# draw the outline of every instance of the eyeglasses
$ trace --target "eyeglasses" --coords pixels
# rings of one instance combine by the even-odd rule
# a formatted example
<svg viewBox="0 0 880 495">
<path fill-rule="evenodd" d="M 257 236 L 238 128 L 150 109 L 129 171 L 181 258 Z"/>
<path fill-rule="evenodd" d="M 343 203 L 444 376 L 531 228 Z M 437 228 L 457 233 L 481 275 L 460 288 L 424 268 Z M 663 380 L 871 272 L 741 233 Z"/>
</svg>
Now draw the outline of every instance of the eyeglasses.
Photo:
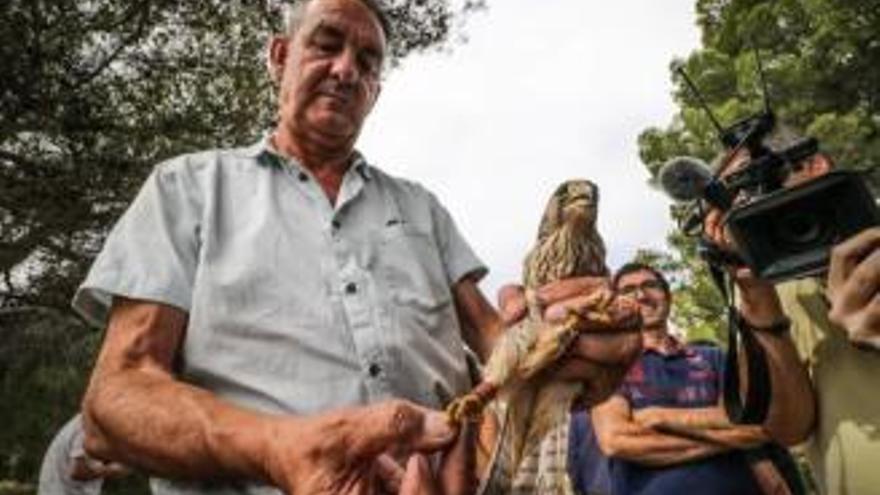
<svg viewBox="0 0 880 495">
<path fill-rule="evenodd" d="M 637 291 L 641 291 L 642 293 L 646 293 L 650 291 L 654 291 L 665 292 L 663 284 L 658 280 L 652 279 L 650 280 L 645 280 L 639 284 L 623 285 L 617 288 L 618 294 L 629 296 L 634 295 Z"/>
</svg>

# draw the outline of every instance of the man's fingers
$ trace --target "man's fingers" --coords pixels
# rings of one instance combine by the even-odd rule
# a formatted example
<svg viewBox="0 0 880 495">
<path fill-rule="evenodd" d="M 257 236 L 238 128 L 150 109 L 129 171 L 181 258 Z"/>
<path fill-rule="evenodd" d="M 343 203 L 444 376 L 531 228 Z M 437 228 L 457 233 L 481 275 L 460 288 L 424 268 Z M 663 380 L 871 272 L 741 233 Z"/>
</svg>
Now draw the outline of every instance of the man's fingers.
<svg viewBox="0 0 880 495">
<path fill-rule="evenodd" d="M 642 340 L 640 333 L 636 331 L 629 331 L 625 332 L 601 333 L 591 333 L 581 334 L 573 344 L 568 354 L 571 358 L 584 360 L 608 366 L 628 366 L 640 353 Z"/>
<path fill-rule="evenodd" d="M 565 300 L 577 297 L 587 296 L 594 291 L 601 289 L 610 289 L 610 283 L 608 279 L 604 277 L 575 277 L 561 280 L 549 283 L 537 289 L 537 297 L 539 302 L 544 306 L 548 307 Z"/>
<path fill-rule="evenodd" d="M 854 236 L 833 248 L 831 254 L 829 272 L 827 282 L 829 293 L 833 300 L 835 292 L 845 284 L 850 275 L 862 259 L 880 246 L 880 227 L 875 227 L 866 230 Z"/>
<path fill-rule="evenodd" d="M 576 313 L 582 316 L 588 316 L 590 312 L 599 310 L 600 303 L 604 300 L 613 298 L 613 293 L 608 289 L 603 287 L 596 290 L 591 293 L 569 298 L 551 305 L 545 310 L 544 315 L 545 320 L 552 323 L 559 323 L 564 322 L 571 313 Z"/>
<path fill-rule="evenodd" d="M 375 471 L 385 491 L 389 493 L 399 493 L 404 475 L 405 471 L 403 467 L 388 454 L 382 454 L 374 461 Z"/>
<path fill-rule="evenodd" d="M 633 298 L 625 296 L 614 297 L 612 293 L 604 288 L 589 295 L 572 298 L 555 304 L 546 309 L 544 316 L 546 321 L 556 324 L 565 322 L 572 313 L 581 314 L 582 320 L 579 329 L 583 331 L 603 331 L 626 330 L 634 329 L 640 325 L 640 318 L 639 305 Z"/>
<path fill-rule="evenodd" d="M 440 495 L 442 494 L 431 471 L 429 463 L 427 459 L 424 455 L 416 453 L 411 456 L 408 461 L 399 492 L 400 495 Z"/>
<path fill-rule="evenodd" d="M 478 480 L 476 470 L 476 452 L 479 423 L 465 421 L 461 426 L 457 440 L 449 450 L 443 454 L 440 466 L 438 476 L 440 486 L 444 495 L 470 495 L 476 493 L 478 486 Z"/>
<path fill-rule="evenodd" d="M 374 458 L 386 451 L 396 450 L 429 452 L 439 450 L 453 441 L 457 432 L 448 424 L 445 413 L 428 409 L 403 400 L 393 400 L 354 410 L 352 414 L 348 414 L 344 420 L 346 431 L 343 437 L 349 444 L 345 446 L 351 457 L 357 459 Z"/>
<path fill-rule="evenodd" d="M 876 250 L 861 261 L 850 273 L 844 283 L 838 286 L 830 296 L 832 305 L 831 316 L 832 320 L 845 320 L 848 316 L 858 312 L 867 307 L 877 294 L 880 287 L 880 250 Z"/>
<path fill-rule="evenodd" d="M 503 323 L 509 325 L 518 321 L 524 317 L 527 311 L 527 306 L 524 289 L 521 285 L 509 284 L 500 288 L 497 294 L 499 311 Z"/>
</svg>

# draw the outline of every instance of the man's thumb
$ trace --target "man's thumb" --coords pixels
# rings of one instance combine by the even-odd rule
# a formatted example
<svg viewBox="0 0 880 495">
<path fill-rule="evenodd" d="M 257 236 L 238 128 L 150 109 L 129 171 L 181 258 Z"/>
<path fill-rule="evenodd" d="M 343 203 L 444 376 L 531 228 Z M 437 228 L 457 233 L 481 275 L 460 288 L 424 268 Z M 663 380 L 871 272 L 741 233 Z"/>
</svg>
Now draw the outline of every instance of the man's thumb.
<svg viewBox="0 0 880 495">
<path fill-rule="evenodd" d="M 349 451 L 353 456 L 360 458 L 374 458 L 383 452 L 401 449 L 407 451 L 430 452 L 438 450 L 451 443 L 456 435 L 456 429 L 450 426 L 444 413 L 428 409 L 403 400 L 392 400 L 363 408 L 359 413 L 352 416 L 349 426 L 351 429 L 347 437 L 353 441 Z"/>
</svg>

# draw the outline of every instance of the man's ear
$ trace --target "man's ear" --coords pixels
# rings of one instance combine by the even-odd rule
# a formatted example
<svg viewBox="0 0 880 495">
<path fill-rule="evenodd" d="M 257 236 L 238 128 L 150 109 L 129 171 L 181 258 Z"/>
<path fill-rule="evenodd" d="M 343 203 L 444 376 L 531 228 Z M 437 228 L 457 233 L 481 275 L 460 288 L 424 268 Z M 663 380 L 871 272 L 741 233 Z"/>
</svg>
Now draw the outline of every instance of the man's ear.
<svg viewBox="0 0 880 495">
<path fill-rule="evenodd" d="M 267 53 L 267 69 L 272 82 L 277 85 L 281 82 L 284 68 L 288 54 L 288 48 L 290 40 L 289 36 L 275 35 L 269 41 Z"/>
</svg>

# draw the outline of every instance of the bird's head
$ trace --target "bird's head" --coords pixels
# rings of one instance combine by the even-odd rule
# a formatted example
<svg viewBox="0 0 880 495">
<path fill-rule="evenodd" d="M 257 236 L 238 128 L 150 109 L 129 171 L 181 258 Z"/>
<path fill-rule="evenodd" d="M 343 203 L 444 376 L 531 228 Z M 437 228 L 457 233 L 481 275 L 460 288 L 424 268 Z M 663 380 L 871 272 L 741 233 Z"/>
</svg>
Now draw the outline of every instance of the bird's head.
<svg viewBox="0 0 880 495">
<path fill-rule="evenodd" d="M 543 238 L 551 232 L 564 224 L 568 224 L 572 227 L 580 229 L 593 229 L 597 218 L 598 198 L 599 194 L 597 186 L 590 181 L 583 179 L 574 179 L 563 182 L 555 191 L 551 197 L 545 210 L 539 231 L 539 238 Z"/>
</svg>

